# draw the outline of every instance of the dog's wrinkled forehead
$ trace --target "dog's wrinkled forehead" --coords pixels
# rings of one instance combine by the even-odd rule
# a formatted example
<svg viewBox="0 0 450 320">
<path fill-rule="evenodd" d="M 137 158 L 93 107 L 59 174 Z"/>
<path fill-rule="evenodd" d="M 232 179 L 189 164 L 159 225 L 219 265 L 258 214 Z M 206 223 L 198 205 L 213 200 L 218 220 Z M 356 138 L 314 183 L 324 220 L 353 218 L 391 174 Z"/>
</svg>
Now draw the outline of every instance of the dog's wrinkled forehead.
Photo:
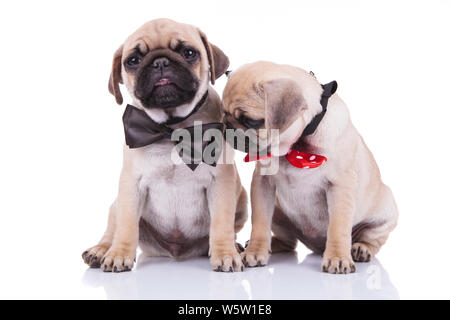
<svg viewBox="0 0 450 320">
<path fill-rule="evenodd" d="M 202 41 L 197 28 L 187 24 L 180 23 L 167 19 L 159 19 L 148 22 L 141 27 L 126 40 L 124 44 L 124 57 L 136 50 L 145 55 L 150 51 L 155 49 L 168 48 L 174 50 L 181 44 L 188 44 L 203 52 L 203 48 Z"/>
<path fill-rule="evenodd" d="M 254 111 L 264 111 L 264 94 L 261 89 L 260 85 L 260 81 L 254 73 L 244 74 L 239 69 L 231 73 L 228 79 L 223 95 L 224 108 L 231 113 L 236 109 L 254 109 Z"/>
</svg>

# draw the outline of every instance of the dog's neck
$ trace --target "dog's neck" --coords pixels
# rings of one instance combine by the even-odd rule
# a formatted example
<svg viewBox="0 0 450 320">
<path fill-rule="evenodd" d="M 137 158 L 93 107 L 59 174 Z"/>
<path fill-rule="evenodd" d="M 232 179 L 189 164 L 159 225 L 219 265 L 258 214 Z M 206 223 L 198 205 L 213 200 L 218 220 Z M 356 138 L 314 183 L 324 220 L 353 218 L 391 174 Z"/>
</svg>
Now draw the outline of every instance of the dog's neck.
<svg viewBox="0 0 450 320">
<path fill-rule="evenodd" d="M 323 90 L 320 103 L 322 107 L 322 111 L 313 117 L 309 124 L 305 127 L 299 140 L 305 139 L 303 138 L 314 133 L 324 117 L 327 110 L 328 102 L 329 98 L 336 92 L 337 88 L 337 81 L 333 81 L 322 86 Z"/>
<path fill-rule="evenodd" d="M 329 99 L 333 96 L 337 89 L 337 85 L 336 81 L 333 81 L 322 86 L 323 90 L 320 103 L 322 107 L 322 111 L 314 116 L 309 122 L 304 129 L 301 135 L 291 147 L 292 150 L 311 152 L 319 146 L 322 139 L 321 139 L 324 133 L 323 130 L 323 123 L 322 123 L 327 112 L 328 107 Z"/>
</svg>

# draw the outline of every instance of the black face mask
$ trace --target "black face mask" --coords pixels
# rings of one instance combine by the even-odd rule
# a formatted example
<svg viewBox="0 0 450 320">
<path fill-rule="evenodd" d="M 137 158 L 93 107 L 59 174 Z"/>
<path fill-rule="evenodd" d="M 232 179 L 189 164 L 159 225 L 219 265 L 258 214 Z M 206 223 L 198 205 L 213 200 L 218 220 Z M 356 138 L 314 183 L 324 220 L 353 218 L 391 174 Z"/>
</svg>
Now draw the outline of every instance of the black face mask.
<svg viewBox="0 0 450 320">
<path fill-rule="evenodd" d="M 206 99 L 207 92 L 201 100 L 190 114 L 183 118 L 172 118 L 167 122 L 163 124 L 157 123 L 153 120 L 142 110 L 127 104 L 123 117 L 123 122 L 125 134 L 125 138 L 127 146 L 132 149 L 147 146 L 162 140 L 171 140 L 173 136 L 178 139 L 173 142 L 178 142 L 176 148 L 182 160 L 190 169 L 194 171 L 202 161 L 215 167 L 222 151 L 222 135 L 224 127 L 223 123 L 211 123 L 188 127 L 183 129 L 186 136 L 183 135 L 183 131 L 177 131 L 167 125 L 182 122 L 199 109 Z M 220 139 L 214 134 L 220 132 Z M 216 129 L 212 132 L 210 129 Z M 200 133 L 196 135 L 195 132 Z"/>
</svg>

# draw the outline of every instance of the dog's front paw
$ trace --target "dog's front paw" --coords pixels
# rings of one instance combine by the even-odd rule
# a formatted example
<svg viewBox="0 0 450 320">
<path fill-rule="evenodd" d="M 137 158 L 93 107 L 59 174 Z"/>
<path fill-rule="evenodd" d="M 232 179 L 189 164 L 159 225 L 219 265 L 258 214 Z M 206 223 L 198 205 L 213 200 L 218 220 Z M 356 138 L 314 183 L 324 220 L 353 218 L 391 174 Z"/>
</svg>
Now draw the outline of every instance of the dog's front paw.
<svg viewBox="0 0 450 320">
<path fill-rule="evenodd" d="M 250 241 L 244 252 L 242 253 L 242 257 L 245 265 L 249 267 L 261 267 L 267 265 L 270 257 L 270 244 L 264 242 L 254 241 Z"/>
<path fill-rule="evenodd" d="M 334 274 L 344 274 L 353 273 L 356 271 L 356 267 L 351 257 L 350 256 L 346 257 L 339 256 L 331 254 L 324 253 L 322 264 L 322 271 Z"/>
<path fill-rule="evenodd" d="M 117 272 L 130 271 L 133 267 L 135 260 L 136 250 L 127 249 L 115 247 L 111 247 L 106 253 L 101 261 L 101 269 L 106 272 Z"/>
<path fill-rule="evenodd" d="M 88 249 L 82 253 L 82 258 L 86 264 L 87 264 L 92 268 L 99 268 L 101 264 L 100 263 L 103 257 L 110 247 L 110 245 L 108 244 L 100 244 Z"/>
<path fill-rule="evenodd" d="M 214 271 L 230 272 L 239 271 L 244 271 L 244 266 L 241 257 L 237 250 L 235 245 L 233 245 L 228 248 L 223 248 L 219 247 L 215 248 L 211 248 L 210 253 L 210 259 L 211 265 Z"/>
<path fill-rule="evenodd" d="M 373 256 L 370 245 L 363 243 L 362 243 L 357 242 L 352 245 L 352 251 L 351 251 L 354 261 L 359 262 L 369 262 Z"/>
</svg>

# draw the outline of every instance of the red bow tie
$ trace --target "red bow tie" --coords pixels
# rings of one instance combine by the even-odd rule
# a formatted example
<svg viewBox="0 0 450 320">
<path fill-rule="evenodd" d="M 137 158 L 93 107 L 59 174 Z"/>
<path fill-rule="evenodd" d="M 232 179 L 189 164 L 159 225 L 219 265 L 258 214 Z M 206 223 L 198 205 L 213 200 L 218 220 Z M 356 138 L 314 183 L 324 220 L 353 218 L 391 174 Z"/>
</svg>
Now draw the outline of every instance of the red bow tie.
<svg viewBox="0 0 450 320">
<path fill-rule="evenodd" d="M 298 168 L 314 168 L 318 167 L 324 163 L 328 159 L 324 156 L 318 155 L 300 151 L 292 150 L 284 157 L 290 162 L 288 163 Z M 269 153 L 265 156 L 247 154 L 244 159 L 245 162 L 255 161 L 260 160 L 267 159 L 273 156 Z"/>
</svg>

